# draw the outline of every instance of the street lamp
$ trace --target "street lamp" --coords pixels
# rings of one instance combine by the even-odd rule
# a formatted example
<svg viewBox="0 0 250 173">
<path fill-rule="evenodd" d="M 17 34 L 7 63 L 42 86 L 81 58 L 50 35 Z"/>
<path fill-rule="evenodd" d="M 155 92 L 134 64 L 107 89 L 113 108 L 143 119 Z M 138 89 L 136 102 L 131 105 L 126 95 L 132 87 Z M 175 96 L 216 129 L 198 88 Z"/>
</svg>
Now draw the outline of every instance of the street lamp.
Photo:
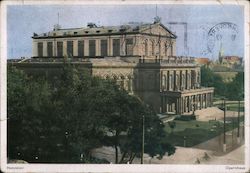
<svg viewBox="0 0 250 173">
<path fill-rule="evenodd" d="M 224 97 L 223 99 L 223 104 L 224 116 L 223 131 L 224 134 L 223 139 L 223 152 L 226 152 L 226 101 Z"/>
<path fill-rule="evenodd" d="M 238 101 L 238 114 L 237 121 L 238 119 L 237 128 L 237 144 L 241 143 L 240 142 L 240 98 Z"/>
<path fill-rule="evenodd" d="M 143 114 L 142 119 L 142 144 L 141 148 L 142 146 L 141 155 L 141 164 L 145 163 L 144 162 L 143 158 L 144 156 L 144 147 L 145 133 L 144 123 L 145 119 Z"/>
<path fill-rule="evenodd" d="M 184 138 L 184 141 L 183 146 L 186 147 L 186 136 L 184 136 L 183 140 Z"/>
</svg>

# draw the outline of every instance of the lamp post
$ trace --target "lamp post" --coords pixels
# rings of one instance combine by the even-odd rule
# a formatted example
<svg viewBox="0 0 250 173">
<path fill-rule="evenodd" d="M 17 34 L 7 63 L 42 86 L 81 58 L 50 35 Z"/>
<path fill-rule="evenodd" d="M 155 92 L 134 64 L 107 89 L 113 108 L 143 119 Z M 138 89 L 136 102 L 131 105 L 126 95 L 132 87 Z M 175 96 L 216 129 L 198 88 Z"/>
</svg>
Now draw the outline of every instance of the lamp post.
<svg viewBox="0 0 250 173">
<path fill-rule="evenodd" d="M 237 144 L 241 143 L 240 142 L 240 100 L 238 100 L 238 114 L 237 121 L 238 119 L 237 126 Z"/>
<path fill-rule="evenodd" d="M 145 138 L 144 140 L 145 136 L 145 135 L 144 120 L 145 122 L 144 118 L 144 114 L 142 117 L 142 142 L 141 146 L 142 144 L 141 149 L 142 147 L 141 154 L 141 164 L 145 163 L 144 162 L 143 158 L 144 156 L 144 142 Z"/>
<path fill-rule="evenodd" d="M 224 116 L 223 131 L 224 136 L 223 137 L 223 152 L 226 152 L 226 101 L 224 97 L 223 99 L 223 104 Z"/>
<path fill-rule="evenodd" d="M 186 147 L 186 136 L 184 136 L 184 141 L 183 146 Z"/>
<path fill-rule="evenodd" d="M 68 149 L 68 136 L 69 134 L 66 130 L 65 135 L 65 150 L 66 160 L 68 160 L 69 155 L 68 152 L 69 154 Z"/>
</svg>

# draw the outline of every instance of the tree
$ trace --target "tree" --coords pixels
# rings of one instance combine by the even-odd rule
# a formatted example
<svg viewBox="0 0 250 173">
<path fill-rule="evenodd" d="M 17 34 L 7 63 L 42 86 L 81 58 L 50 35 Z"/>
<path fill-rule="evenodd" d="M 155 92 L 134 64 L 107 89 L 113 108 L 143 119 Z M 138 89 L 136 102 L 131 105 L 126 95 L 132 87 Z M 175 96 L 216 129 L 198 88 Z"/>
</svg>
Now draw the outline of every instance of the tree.
<svg viewBox="0 0 250 173">
<path fill-rule="evenodd" d="M 163 129 L 164 125 L 152 110 L 146 106 L 136 96 L 131 96 L 124 90 L 115 84 L 115 81 L 101 79 L 90 75 L 86 72 L 77 70 L 75 67 L 65 62 L 61 72 L 56 75 L 52 80 L 48 80 L 41 77 L 34 78 L 12 67 L 8 68 L 8 157 L 12 158 L 25 160 L 29 162 L 67 162 L 67 163 L 80 161 L 80 155 L 84 156 L 82 162 L 89 163 L 94 162 L 91 154 L 91 150 L 102 146 L 113 146 L 116 151 L 116 163 L 118 163 L 118 150 L 120 148 L 125 157 L 130 152 L 130 160 L 132 163 L 133 158 L 140 155 L 141 147 L 141 116 L 145 115 L 145 127 L 146 131 L 145 138 L 145 152 L 153 156 L 158 155 L 163 156 L 166 152 L 173 155 L 175 148 L 163 140 L 165 134 Z"/>
<path fill-rule="evenodd" d="M 8 108 L 7 106 L 8 118 L 7 128 L 8 130 L 8 158 L 24 158 L 27 160 L 33 159 L 35 160 L 41 151 L 43 146 L 42 144 L 44 135 L 49 127 L 50 122 L 47 114 L 50 110 L 50 106 L 51 104 L 50 99 L 50 95 L 48 83 L 42 79 L 34 79 L 25 75 L 24 73 L 14 68 L 8 68 L 7 95 L 7 100 Z"/>
<path fill-rule="evenodd" d="M 173 131 L 176 126 L 176 122 L 174 121 L 169 121 L 168 124 L 171 129 L 171 133 L 173 134 Z"/>
<path fill-rule="evenodd" d="M 230 82 L 227 86 L 227 90 L 226 97 L 230 100 L 240 100 L 244 99 L 244 72 L 238 72 L 236 76 L 233 78 L 232 82 Z"/>
<path fill-rule="evenodd" d="M 201 68 L 201 85 L 207 87 L 214 87 L 215 89 L 214 91 L 215 95 L 224 96 L 226 96 L 225 95 L 227 91 L 227 87 L 225 83 L 223 82 L 222 77 L 214 73 L 209 67 L 203 66 Z"/>
</svg>

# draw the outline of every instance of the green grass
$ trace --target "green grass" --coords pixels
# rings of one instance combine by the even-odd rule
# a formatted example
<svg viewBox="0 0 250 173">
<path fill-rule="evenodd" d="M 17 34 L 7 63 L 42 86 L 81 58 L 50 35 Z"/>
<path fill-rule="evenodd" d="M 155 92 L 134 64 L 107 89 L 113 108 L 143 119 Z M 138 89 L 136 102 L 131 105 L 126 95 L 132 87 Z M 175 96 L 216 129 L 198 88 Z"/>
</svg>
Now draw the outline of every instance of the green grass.
<svg viewBox="0 0 250 173">
<path fill-rule="evenodd" d="M 174 129 L 173 133 L 171 133 L 171 129 L 167 123 L 165 125 L 165 130 L 167 134 L 167 136 L 166 140 L 172 144 L 176 146 L 183 146 L 184 144 L 184 135 L 186 138 L 186 147 L 191 147 L 206 141 L 217 136 L 222 133 L 223 133 L 223 122 L 216 121 L 212 121 L 206 122 L 193 120 L 191 121 L 181 121 L 173 120 L 176 122 L 176 126 Z M 229 131 L 237 127 L 237 118 L 233 118 L 231 122 L 226 124 L 226 131 Z M 243 121 L 243 117 L 241 117 L 240 121 Z"/>
<path fill-rule="evenodd" d="M 238 103 L 236 104 L 227 104 L 227 110 L 234 111 L 238 111 Z M 240 107 L 240 111 L 244 111 L 244 106 L 241 102 Z"/>
</svg>

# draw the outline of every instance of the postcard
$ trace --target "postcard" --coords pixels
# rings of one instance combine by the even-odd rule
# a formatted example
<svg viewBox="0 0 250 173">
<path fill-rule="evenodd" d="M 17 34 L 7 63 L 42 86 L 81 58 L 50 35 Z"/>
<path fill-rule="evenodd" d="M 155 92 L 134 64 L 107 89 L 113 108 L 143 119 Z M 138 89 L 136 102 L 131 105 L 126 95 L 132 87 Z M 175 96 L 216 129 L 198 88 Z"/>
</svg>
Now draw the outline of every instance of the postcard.
<svg viewBox="0 0 250 173">
<path fill-rule="evenodd" d="M 0 106 L 1 116 L 1 172 L 145 172 L 228 172 L 249 172 L 249 66 L 249 1 L 243 1 L 137 1 L 133 0 L 111 1 L 76 1 L 72 0 L 38 1 L 27 0 L 19 1 L 3 0 L 1 4 L 1 41 L 0 82 L 1 98 Z"/>
</svg>

